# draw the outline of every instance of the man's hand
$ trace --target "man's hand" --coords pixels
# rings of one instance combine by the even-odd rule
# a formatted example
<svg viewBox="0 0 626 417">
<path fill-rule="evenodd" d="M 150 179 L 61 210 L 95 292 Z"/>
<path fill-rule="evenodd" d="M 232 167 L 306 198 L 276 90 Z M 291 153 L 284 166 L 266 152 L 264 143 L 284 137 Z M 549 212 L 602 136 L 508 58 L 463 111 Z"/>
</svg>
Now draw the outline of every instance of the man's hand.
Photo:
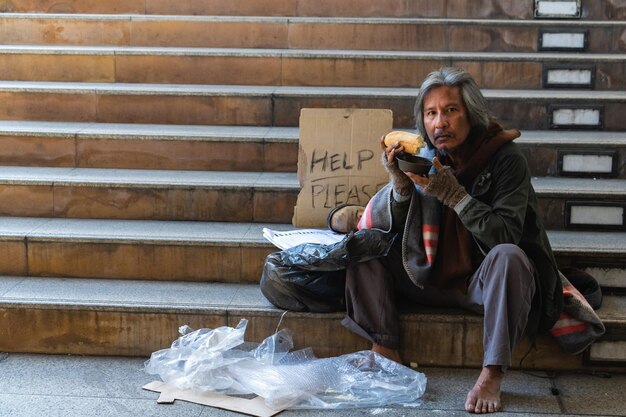
<svg viewBox="0 0 626 417">
<path fill-rule="evenodd" d="M 428 176 L 422 176 L 414 173 L 408 172 L 404 173 L 410 178 L 412 182 L 418 185 L 423 189 L 427 187 L 431 180 Z M 437 172 L 441 171 L 445 168 L 440 162 L 437 157 L 434 157 L 432 162 Z"/>
<path fill-rule="evenodd" d="M 401 196 L 409 196 L 414 187 L 411 179 L 404 172 L 399 169 L 395 156 L 404 150 L 404 148 L 397 141 L 389 146 L 385 146 L 383 135 L 380 140 L 381 148 L 383 150 L 382 159 L 382 163 L 384 167 L 389 174 L 394 191 Z"/>
<path fill-rule="evenodd" d="M 433 196 L 449 207 L 454 208 L 467 194 L 466 190 L 458 182 L 452 173 L 450 167 L 442 165 L 436 156 L 433 161 L 436 173 L 429 177 L 423 177 L 419 175 L 407 172 L 405 174 L 416 184 L 422 187 L 424 192 Z"/>
</svg>

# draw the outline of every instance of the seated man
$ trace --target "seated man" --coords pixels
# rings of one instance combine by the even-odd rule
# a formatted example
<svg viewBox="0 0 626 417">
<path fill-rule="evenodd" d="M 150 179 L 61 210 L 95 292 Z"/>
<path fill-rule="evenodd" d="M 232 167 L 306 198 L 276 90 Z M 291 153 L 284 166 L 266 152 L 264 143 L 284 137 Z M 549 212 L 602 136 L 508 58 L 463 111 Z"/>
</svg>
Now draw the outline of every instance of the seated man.
<svg viewBox="0 0 626 417">
<path fill-rule="evenodd" d="M 332 213 L 329 224 L 332 229 L 351 229 L 360 217 L 359 227 L 378 227 L 402 234 L 387 256 L 351 266 L 347 271 L 346 284 L 347 317 L 342 322 L 347 328 L 373 342 L 372 350 L 400 362 L 399 348 L 401 338 L 397 305 L 400 296 L 414 303 L 433 306 L 457 306 L 484 314 L 484 356 L 482 372 L 467 396 L 465 407 L 468 412 L 489 413 L 500 410 L 500 392 L 503 373 L 511 363 L 512 351 L 525 331 L 533 341 L 539 331 L 550 329 L 559 317 L 563 303 L 562 289 L 555 260 L 544 228 L 537 213 L 537 203 L 525 157 L 512 141 L 519 136 L 519 131 L 506 131 L 489 116 L 486 101 L 469 73 L 459 68 L 443 68 L 428 75 L 420 89 L 415 108 L 418 130 L 436 156 L 433 160 L 435 171 L 426 177 L 400 171 L 394 157 L 404 149 L 397 142 L 388 147 L 380 140 L 384 151 L 382 161 L 390 176 L 390 183 L 373 198 L 362 218 L 358 207 L 345 207 Z M 429 213 L 437 211 L 432 217 L 434 225 L 425 224 Z M 349 210 L 359 210 L 354 216 Z"/>
</svg>

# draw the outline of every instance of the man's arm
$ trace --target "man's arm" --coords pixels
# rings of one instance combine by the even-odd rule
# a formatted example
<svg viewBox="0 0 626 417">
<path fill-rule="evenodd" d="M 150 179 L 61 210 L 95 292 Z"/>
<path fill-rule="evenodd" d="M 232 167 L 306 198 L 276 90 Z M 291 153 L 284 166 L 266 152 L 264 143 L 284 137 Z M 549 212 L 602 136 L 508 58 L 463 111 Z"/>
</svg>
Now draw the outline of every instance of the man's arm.
<svg viewBox="0 0 626 417">
<path fill-rule="evenodd" d="M 487 201 L 479 201 L 480 196 L 466 198 L 453 207 L 464 225 L 478 240 L 490 248 L 502 243 L 508 243 L 519 244 L 522 236 L 524 223 L 531 187 L 529 171 L 526 161 L 521 154 L 515 153 L 500 158 L 493 168 L 489 189 L 485 192 L 492 197 Z"/>
<path fill-rule="evenodd" d="M 410 198 L 402 201 L 397 201 L 395 195 L 392 195 L 391 203 L 392 221 L 392 231 L 397 233 L 401 236 L 404 232 L 404 229 L 409 208 L 410 204 Z"/>
<path fill-rule="evenodd" d="M 519 153 L 515 152 L 500 156 L 495 164 L 484 194 L 475 189 L 475 197 L 471 196 L 458 182 L 448 167 L 443 167 L 436 157 L 433 161 L 437 172 L 434 176 L 426 178 L 407 173 L 413 182 L 421 186 L 423 191 L 436 197 L 446 205 L 456 211 L 460 219 L 465 226 L 478 240 L 489 248 L 502 243 L 509 243 L 518 244 L 521 238 L 526 211 L 531 188 L 529 172 L 525 158 Z M 489 196 L 487 200 L 480 195 Z"/>
</svg>

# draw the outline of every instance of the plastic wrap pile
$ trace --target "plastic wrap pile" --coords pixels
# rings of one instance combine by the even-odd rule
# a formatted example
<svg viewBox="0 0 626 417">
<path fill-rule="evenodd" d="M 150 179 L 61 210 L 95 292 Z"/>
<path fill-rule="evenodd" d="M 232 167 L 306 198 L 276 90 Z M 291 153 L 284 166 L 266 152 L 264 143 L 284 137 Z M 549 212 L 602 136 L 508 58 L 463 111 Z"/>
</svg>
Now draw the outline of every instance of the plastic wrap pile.
<svg viewBox="0 0 626 417">
<path fill-rule="evenodd" d="M 409 368 L 369 351 L 362 351 L 337 357 L 325 358 L 316 358 L 310 348 L 290 352 L 294 345 L 289 330 L 282 330 L 265 339 L 261 344 L 245 343 L 244 338 L 247 322 L 244 318 L 235 328 L 225 326 L 214 329 L 203 329 L 192 331 L 184 325 L 181 329 L 181 337 L 174 342 L 170 348 L 154 352 L 146 363 L 146 371 L 151 374 L 159 375 L 163 381 L 173 384 L 181 389 L 221 392 L 231 395 L 255 394 L 264 398 L 267 405 L 275 409 L 291 408 L 326 409 L 373 407 L 396 405 L 416 407 L 426 388 L 426 376 Z"/>
</svg>

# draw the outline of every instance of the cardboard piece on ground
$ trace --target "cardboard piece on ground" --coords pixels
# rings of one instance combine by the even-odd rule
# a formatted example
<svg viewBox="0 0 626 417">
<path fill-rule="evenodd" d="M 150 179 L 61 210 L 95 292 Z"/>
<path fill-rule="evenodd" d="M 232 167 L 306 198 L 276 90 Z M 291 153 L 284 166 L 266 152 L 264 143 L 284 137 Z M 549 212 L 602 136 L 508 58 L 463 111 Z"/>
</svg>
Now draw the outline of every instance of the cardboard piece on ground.
<svg viewBox="0 0 626 417">
<path fill-rule="evenodd" d="M 307 109 L 301 110 L 298 167 L 298 177 L 301 187 L 294 212 L 292 222 L 295 227 L 326 228 L 326 216 L 330 210 L 338 205 L 345 203 L 365 205 L 374 194 L 388 182 L 388 175 L 381 163 L 380 137 L 391 131 L 393 123 L 391 110 L 385 109 Z"/>
<path fill-rule="evenodd" d="M 156 402 L 162 404 L 173 403 L 176 399 L 180 400 L 246 414 L 259 417 L 271 417 L 283 411 L 283 409 L 275 410 L 268 407 L 265 403 L 263 398 L 257 397 L 250 399 L 229 396 L 224 394 L 212 392 L 199 392 L 191 390 L 182 390 L 170 384 L 160 381 L 154 381 L 143 386 L 142 389 L 161 393 Z"/>
</svg>

